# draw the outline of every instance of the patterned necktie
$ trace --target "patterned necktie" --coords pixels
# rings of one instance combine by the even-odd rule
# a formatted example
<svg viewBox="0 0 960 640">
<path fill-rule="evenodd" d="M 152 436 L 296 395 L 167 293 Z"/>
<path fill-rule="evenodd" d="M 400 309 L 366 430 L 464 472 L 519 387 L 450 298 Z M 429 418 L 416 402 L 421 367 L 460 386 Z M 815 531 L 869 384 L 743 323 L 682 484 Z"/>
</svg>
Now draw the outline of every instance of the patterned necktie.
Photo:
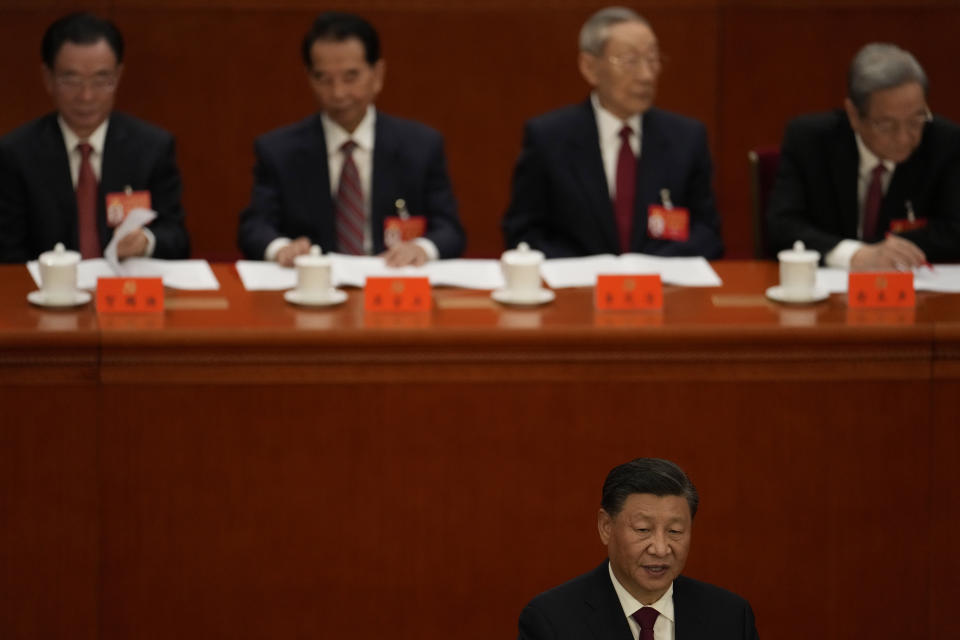
<svg viewBox="0 0 960 640">
<path fill-rule="evenodd" d="M 868 187 L 864 207 L 864 213 L 862 239 L 866 242 L 874 242 L 877 238 L 879 213 L 883 196 L 882 182 L 886 169 L 882 163 L 878 163 L 871 173 L 871 180 Z"/>
<path fill-rule="evenodd" d="M 80 253 L 83 259 L 99 257 L 101 253 L 97 223 L 97 200 L 98 184 L 89 158 L 93 148 L 87 143 L 79 143 L 78 148 L 81 154 L 81 161 L 79 169 L 76 191 L 78 222 L 78 236 Z"/>
<path fill-rule="evenodd" d="M 336 213 L 335 217 L 338 249 L 345 254 L 360 255 L 364 254 L 364 234 L 365 220 L 363 198 L 358 170 L 351 153 L 358 146 L 350 139 L 341 146 L 344 158 L 336 200 Z"/>
<path fill-rule="evenodd" d="M 633 132 L 629 126 L 625 126 L 620 130 L 621 145 L 618 157 L 616 177 L 616 192 L 614 206 L 620 244 L 621 253 L 629 252 L 633 223 L 636 183 L 636 158 L 630 145 L 630 138 Z"/>
<path fill-rule="evenodd" d="M 656 620 L 659 615 L 658 611 L 652 607 L 643 607 L 631 615 L 640 626 L 639 640 L 654 640 L 654 633 L 653 629 Z"/>
</svg>

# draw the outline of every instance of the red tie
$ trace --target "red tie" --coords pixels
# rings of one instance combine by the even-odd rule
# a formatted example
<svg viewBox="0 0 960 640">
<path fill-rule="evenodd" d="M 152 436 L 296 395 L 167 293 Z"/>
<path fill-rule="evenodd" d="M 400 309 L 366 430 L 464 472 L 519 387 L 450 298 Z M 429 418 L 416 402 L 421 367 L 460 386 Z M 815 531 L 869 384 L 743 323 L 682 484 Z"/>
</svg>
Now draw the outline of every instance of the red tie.
<svg viewBox="0 0 960 640">
<path fill-rule="evenodd" d="M 82 155 L 79 171 L 76 192 L 78 223 L 78 235 L 80 252 L 83 259 L 99 257 L 101 253 L 97 223 L 97 200 L 98 184 L 90 162 L 90 155 L 93 148 L 87 143 L 81 143 L 77 146 Z"/>
<path fill-rule="evenodd" d="M 358 146 L 351 139 L 341 146 L 344 158 L 336 200 L 336 225 L 338 249 L 345 254 L 360 255 L 364 253 L 363 246 L 365 221 L 363 199 L 358 170 L 351 153 Z"/>
<path fill-rule="evenodd" d="M 629 126 L 625 126 L 620 130 L 621 145 L 617 161 L 616 192 L 614 205 L 620 243 L 621 254 L 630 250 L 634 211 L 636 184 L 636 158 L 630 145 L 630 138 L 633 132 Z"/>
<path fill-rule="evenodd" d="M 886 169 L 882 163 L 878 163 L 871 173 L 871 180 L 868 187 L 864 208 L 864 214 L 862 238 L 865 242 L 871 242 L 877 239 L 879 213 L 883 195 L 882 182 Z"/>
<path fill-rule="evenodd" d="M 631 615 L 637 622 L 640 628 L 639 640 L 654 640 L 654 633 L 653 629 L 656 620 L 659 615 L 658 611 L 652 607 L 643 607 Z"/>
</svg>

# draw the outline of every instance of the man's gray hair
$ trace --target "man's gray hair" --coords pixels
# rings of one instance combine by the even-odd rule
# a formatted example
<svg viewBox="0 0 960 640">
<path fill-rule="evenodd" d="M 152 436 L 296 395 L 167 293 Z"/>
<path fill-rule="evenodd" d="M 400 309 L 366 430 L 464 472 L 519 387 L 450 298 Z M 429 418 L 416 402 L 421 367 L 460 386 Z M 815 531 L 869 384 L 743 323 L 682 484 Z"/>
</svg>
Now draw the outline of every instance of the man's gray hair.
<svg viewBox="0 0 960 640">
<path fill-rule="evenodd" d="M 579 50 L 597 56 L 601 56 L 608 37 L 609 28 L 614 25 L 625 22 L 639 22 L 649 26 L 649 22 L 636 12 L 631 9 L 623 7 L 607 7 L 596 12 L 586 21 L 581 29 L 579 37 Z"/>
<path fill-rule="evenodd" d="M 875 92 L 915 82 L 921 85 L 926 96 L 928 88 L 928 79 L 922 67 L 913 55 L 895 45 L 886 43 L 872 43 L 863 47 L 855 56 L 851 64 L 848 75 L 848 97 L 861 115 L 866 115 L 870 96 Z"/>
</svg>

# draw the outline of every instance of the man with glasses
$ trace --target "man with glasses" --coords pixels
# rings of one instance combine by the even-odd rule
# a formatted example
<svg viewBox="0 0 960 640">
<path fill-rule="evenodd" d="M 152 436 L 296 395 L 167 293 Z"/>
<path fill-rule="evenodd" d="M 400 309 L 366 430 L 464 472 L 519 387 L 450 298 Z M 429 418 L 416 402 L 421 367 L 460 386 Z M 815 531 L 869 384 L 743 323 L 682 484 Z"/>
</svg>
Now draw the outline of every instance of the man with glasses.
<svg viewBox="0 0 960 640">
<path fill-rule="evenodd" d="M 790 247 L 797 240 L 822 253 L 825 265 L 855 270 L 911 268 L 932 262 L 960 259 L 960 127 L 932 114 L 927 105 L 928 78 L 913 55 L 891 44 L 870 43 L 855 55 L 848 74 L 848 93 L 843 110 L 800 117 L 788 125 L 781 150 L 780 166 L 767 211 L 769 247 L 775 251 Z"/>
<path fill-rule="evenodd" d="M 59 19 L 48 28 L 42 40 L 43 74 L 45 86 L 57 111 L 26 124 L 0 139 L 0 262 L 21 262 L 33 259 L 61 242 L 86 258 L 100 257 L 122 216 L 107 216 L 106 194 L 149 191 L 150 206 L 158 215 L 149 225 L 117 240 L 118 257 L 152 256 L 159 258 L 186 258 L 190 250 L 181 201 L 181 181 L 175 158 L 173 137 L 162 129 L 113 110 L 115 93 L 123 72 L 123 37 L 115 25 L 88 13 L 75 13 Z"/>
<path fill-rule="evenodd" d="M 630 9 L 614 7 L 600 10 L 588 19 L 580 31 L 579 71 L 594 90 L 587 101 L 548 113 L 527 122 L 523 147 L 514 172 L 511 202 L 501 224 L 506 245 L 513 248 L 522 240 L 552 258 L 633 252 L 659 255 L 721 257 L 723 248 L 712 186 L 712 166 L 705 127 L 697 121 L 652 107 L 663 62 L 656 37 L 647 21 Z"/>
</svg>

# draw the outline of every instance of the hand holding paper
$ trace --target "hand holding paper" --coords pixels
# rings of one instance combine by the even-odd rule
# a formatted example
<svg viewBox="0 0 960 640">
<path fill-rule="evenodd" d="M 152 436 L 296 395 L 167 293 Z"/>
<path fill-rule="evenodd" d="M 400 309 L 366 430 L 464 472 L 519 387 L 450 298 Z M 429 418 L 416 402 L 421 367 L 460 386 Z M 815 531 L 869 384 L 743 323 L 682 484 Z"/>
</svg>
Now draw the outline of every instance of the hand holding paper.
<svg viewBox="0 0 960 640">
<path fill-rule="evenodd" d="M 142 208 L 137 208 L 130 211 L 122 222 L 115 230 L 110 242 L 104 250 L 104 257 L 119 273 L 119 259 L 137 255 L 142 256 L 146 245 L 140 245 L 141 241 L 145 243 L 146 239 L 142 229 L 157 217 L 157 213 L 151 210 Z M 140 246 L 140 253 L 127 253 L 138 246 Z M 137 234 L 129 240 L 125 239 L 132 234 Z M 120 251 L 122 244 L 123 252 Z"/>
</svg>

